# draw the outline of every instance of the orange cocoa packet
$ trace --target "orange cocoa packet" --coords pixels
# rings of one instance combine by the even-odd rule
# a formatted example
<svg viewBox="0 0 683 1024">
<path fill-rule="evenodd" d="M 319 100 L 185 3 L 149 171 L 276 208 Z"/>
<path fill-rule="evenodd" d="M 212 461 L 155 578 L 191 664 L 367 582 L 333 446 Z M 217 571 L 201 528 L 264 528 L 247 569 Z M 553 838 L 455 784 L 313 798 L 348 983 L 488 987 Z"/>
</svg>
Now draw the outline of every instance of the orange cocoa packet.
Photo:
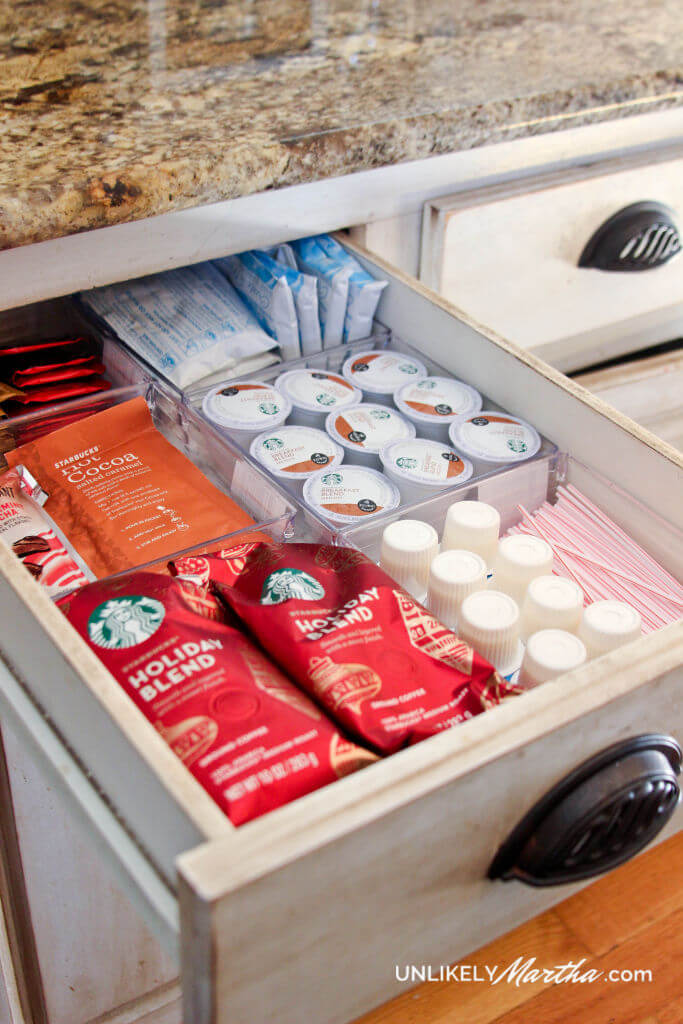
<svg viewBox="0 0 683 1024">
<path fill-rule="evenodd" d="M 187 457 L 175 448 L 154 426 L 146 401 L 141 396 L 79 420 L 5 454 L 9 466 L 25 465 L 48 496 L 44 507 L 97 578 L 125 570 L 252 525 L 255 521 L 231 499 L 214 486 Z"/>
</svg>

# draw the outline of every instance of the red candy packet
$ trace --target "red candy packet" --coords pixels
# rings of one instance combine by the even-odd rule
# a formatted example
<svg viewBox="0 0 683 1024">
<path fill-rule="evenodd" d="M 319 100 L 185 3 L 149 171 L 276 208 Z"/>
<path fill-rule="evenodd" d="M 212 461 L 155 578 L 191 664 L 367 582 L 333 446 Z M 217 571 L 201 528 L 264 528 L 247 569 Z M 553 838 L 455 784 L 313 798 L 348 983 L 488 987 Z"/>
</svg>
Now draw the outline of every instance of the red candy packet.
<svg viewBox="0 0 683 1024">
<path fill-rule="evenodd" d="M 26 384 L 23 395 L 15 397 L 12 401 L 21 403 L 23 405 L 44 404 L 68 400 L 94 393 L 105 391 L 111 389 L 111 384 L 107 381 L 98 376 L 89 376 L 81 380 L 49 384 L 43 386 L 27 388 Z"/>
<path fill-rule="evenodd" d="M 170 565 L 172 572 L 214 591 L 225 600 L 274 660 L 350 734 L 385 755 L 420 741 L 476 715 L 518 691 L 498 675 L 493 667 L 424 609 L 373 562 L 356 550 L 309 544 L 256 544 L 243 545 L 208 556 L 180 559 Z"/>
<path fill-rule="evenodd" d="M 13 385 L 23 387 L 33 387 L 62 380 L 67 380 L 93 376 L 102 376 L 105 372 L 105 366 L 95 356 L 85 356 L 62 363 L 33 366 L 18 370 L 13 373 L 11 379 Z"/>
<path fill-rule="evenodd" d="M 170 577 L 147 573 L 136 573 L 92 584 L 58 603 L 60 608 L 141 711 L 236 826 L 242 824 L 373 762 L 376 756 L 345 739 L 312 701 L 297 689 L 242 631 L 230 613 L 204 590 Z"/>
</svg>

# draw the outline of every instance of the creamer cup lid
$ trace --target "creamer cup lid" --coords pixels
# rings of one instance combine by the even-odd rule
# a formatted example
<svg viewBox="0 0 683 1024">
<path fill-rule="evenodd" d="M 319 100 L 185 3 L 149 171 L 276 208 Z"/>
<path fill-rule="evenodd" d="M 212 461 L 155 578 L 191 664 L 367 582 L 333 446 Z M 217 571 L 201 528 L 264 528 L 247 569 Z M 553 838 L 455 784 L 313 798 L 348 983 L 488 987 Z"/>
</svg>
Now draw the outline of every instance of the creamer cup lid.
<svg viewBox="0 0 683 1024">
<path fill-rule="evenodd" d="M 462 457 L 449 446 L 433 440 L 424 438 L 412 438 L 393 442 L 381 450 L 380 458 L 386 471 L 411 482 L 423 484 L 427 487 L 442 488 L 468 480 L 472 476 L 473 468 L 472 463 Z"/>
<path fill-rule="evenodd" d="M 273 385 L 259 381 L 245 380 L 241 381 L 229 381 L 214 388 L 205 395 L 202 404 L 203 413 L 213 422 L 228 429 L 241 430 L 262 430 L 271 425 L 280 425 L 291 412 L 291 404 L 288 398 L 279 392 Z"/>
<path fill-rule="evenodd" d="M 540 436 L 533 426 L 525 421 L 504 412 L 489 410 L 483 410 L 454 421 L 449 428 L 449 438 L 454 446 L 471 458 L 498 464 L 515 463 L 531 458 L 539 451 L 542 442 Z"/>
<path fill-rule="evenodd" d="M 357 405 L 362 401 L 362 391 L 338 374 L 312 368 L 301 368 L 282 373 L 275 382 L 275 387 L 290 400 L 293 406 L 317 413 L 324 414 Z"/>
<path fill-rule="evenodd" d="M 348 357 L 343 366 L 342 373 L 346 379 L 364 390 L 380 394 L 391 395 L 406 382 L 427 376 L 427 369 L 417 358 L 392 350 L 373 349 L 360 352 Z"/>
<path fill-rule="evenodd" d="M 304 479 L 325 467 L 330 468 L 337 465 L 342 461 L 344 454 L 343 449 L 323 431 L 312 427 L 296 425 L 290 425 L 263 432 L 253 440 L 250 446 L 250 453 L 256 459 L 270 472 L 284 479 Z"/>
<path fill-rule="evenodd" d="M 325 518 L 337 523 L 358 523 L 372 516 L 397 509 L 400 503 L 400 495 L 397 487 L 379 471 L 361 466 L 343 464 L 331 470 L 323 470 L 310 476 L 304 484 L 303 493 L 304 500 L 312 509 Z"/>
<path fill-rule="evenodd" d="M 482 397 L 474 388 L 454 378 L 434 376 L 430 376 L 406 383 L 394 394 L 394 400 L 398 409 L 413 420 L 426 423 L 450 423 L 459 417 L 468 415 L 478 411 L 482 405 Z"/>
<path fill-rule="evenodd" d="M 388 444 L 395 440 L 415 437 L 415 426 L 396 411 L 386 406 L 372 403 L 362 403 L 349 409 L 330 413 L 325 422 L 325 430 L 345 448 L 377 454 Z"/>
</svg>

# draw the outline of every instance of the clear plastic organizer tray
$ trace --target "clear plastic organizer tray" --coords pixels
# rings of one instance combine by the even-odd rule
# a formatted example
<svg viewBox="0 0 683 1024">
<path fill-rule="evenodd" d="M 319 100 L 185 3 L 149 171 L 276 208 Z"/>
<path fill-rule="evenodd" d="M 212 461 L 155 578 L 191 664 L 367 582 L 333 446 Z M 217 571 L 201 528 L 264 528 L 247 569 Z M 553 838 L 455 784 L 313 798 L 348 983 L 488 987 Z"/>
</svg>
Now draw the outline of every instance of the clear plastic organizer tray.
<svg viewBox="0 0 683 1024">
<path fill-rule="evenodd" d="M 209 538 L 198 548 L 193 548 L 192 553 L 214 550 L 251 539 L 256 532 L 280 541 L 291 535 L 297 509 L 284 492 L 270 481 L 207 422 L 160 383 L 144 382 L 138 384 L 116 387 L 106 392 L 50 407 L 42 411 L 0 422 L 0 452 L 9 451 L 61 426 L 137 397 L 144 396 L 156 427 L 166 439 L 191 460 L 213 484 L 230 497 L 254 519 L 254 526 Z M 173 551 L 159 562 L 142 564 L 131 568 L 153 568 L 190 551 Z"/>
<path fill-rule="evenodd" d="M 342 367 L 350 355 L 367 350 L 399 352 L 417 359 L 426 366 L 429 375 L 452 377 L 442 366 L 392 334 L 388 329 L 379 326 L 371 337 L 353 343 L 343 345 L 292 361 L 277 364 L 240 378 L 272 383 L 282 374 L 296 369 L 305 368 L 341 374 Z M 221 434 L 228 439 L 245 461 L 256 468 L 286 493 L 299 510 L 293 536 L 299 540 L 312 536 L 333 544 L 342 534 L 357 528 L 333 522 L 303 502 L 301 485 L 276 477 L 249 453 L 251 439 L 244 441 L 230 429 L 220 428 Z M 485 481 L 504 477 L 508 486 L 516 486 L 513 481 L 518 472 L 522 481 L 532 476 L 539 482 L 538 487 L 546 486 L 550 467 L 557 455 L 557 447 L 543 437 L 541 447 L 534 456 L 510 468 L 505 467 L 475 472 L 469 480 L 446 488 L 438 493 L 448 496 L 446 500 L 450 501 L 477 488 Z M 197 386 L 186 390 L 182 399 L 205 420 L 211 422 L 201 408 L 205 396 L 219 385 L 215 383 L 208 387 Z M 417 502 L 402 502 L 396 512 L 384 512 L 373 516 L 367 523 L 381 522 L 385 524 L 398 516 L 412 518 Z M 483 408 L 488 410 L 506 411 L 483 394 Z M 229 386 L 232 379 L 226 378 L 225 385 Z M 418 428 L 417 437 L 423 436 Z"/>
</svg>

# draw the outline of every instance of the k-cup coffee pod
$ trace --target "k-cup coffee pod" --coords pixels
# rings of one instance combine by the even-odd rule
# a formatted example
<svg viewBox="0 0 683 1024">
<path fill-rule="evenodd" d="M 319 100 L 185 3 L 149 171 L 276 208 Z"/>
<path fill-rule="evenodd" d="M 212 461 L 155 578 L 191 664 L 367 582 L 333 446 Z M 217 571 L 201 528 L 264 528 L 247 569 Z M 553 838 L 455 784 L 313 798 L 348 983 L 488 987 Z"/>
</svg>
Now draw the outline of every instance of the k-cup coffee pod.
<svg viewBox="0 0 683 1024">
<path fill-rule="evenodd" d="M 583 609 L 583 592 L 575 582 L 565 577 L 554 575 L 543 575 L 532 579 L 528 585 L 522 608 L 521 631 L 523 640 L 538 631 L 552 629 L 575 633 L 581 620 Z"/>
<path fill-rule="evenodd" d="M 487 660 L 491 662 L 502 675 L 507 676 L 511 675 L 518 669 L 522 659 L 522 646 L 519 636 L 519 622 L 520 616 L 518 603 L 509 595 L 498 590 L 481 590 L 470 594 L 462 602 L 459 613 L 459 635 Z"/>
<path fill-rule="evenodd" d="M 377 403 L 363 403 L 352 408 L 329 414 L 325 422 L 325 428 L 329 434 L 344 450 L 345 462 L 381 469 L 379 453 L 385 446 L 395 440 L 411 438 L 415 435 L 415 427 L 399 413 L 393 409 Z"/>
<path fill-rule="evenodd" d="M 202 404 L 203 414 L 221 430 L 229 432 L 240 443 L 247 444 L 256 436 L 265 430 L 281 426 L 291 413 L 291 401 L 272 385 L 264 382 L 254 381 L 232 381 L 214 388 L 205 395 Z"/>
<path fill-rule="evenodd" d="M 439 442 L 423 438 L 413 438 L 393 442 L 381 450 L 380 457 L 385 474 L 399 489 L 403 503 L 413 503 L 427 498 L 440 490 L 466 481 L 472 476 L 472 465 L 450 447 Z"/>
<path fill-rule="evenodd" d="M 553 552 L 550 546 L 542 539 L 534 536 L 514 534 L 500 539 L 494 563 L 493 583 L 496 588 L 511 595 L 521 606 L 524 600 L 529 583 L 536 577 L 551 575 L 553 567 Z"/>
<path fill-rule="evenodd" d="M 500 515 L 494 507 L 483 502 L 463 500 L 450 505 L 447 511 L 442 542 L 443 549 L 463 549 L 474 552 L 481 556 L 489 569 L 493 565 L 498 545 L 500 526 Z"/>
<path fill-rule="evenodd" d="M 482 398 L 478 391 L 466 384 L 454 378 L 435 376 L 430 376 L 406 383 L 394 394 L 394 403 L 401 413 L 414 424 L 419 435 L 446 443 L 449 441 L 449 427 L 458 417 L 466 416 L 481 409 Z"/>
<path fill-rule="evenodd" d="M 404 519 L 390 524 L 384 529 L 381 543 L 380 566 L 420 602 L 424 602 L 426 596 L 430 565 L 438 554 L 439 546 L 438 536 L 435 529 L 427 523 L 418 520 Z"/>
<path fill-rule="evenodd" d="M 314 473 L 326 467 L 333 468 L 342 462 L 344 454 L 343 449 L 325 432 L 316 428 L 294 425 L 286 425 L 271 431 L 266 431 L 253 440 L 250 447 L 250 454 L 283 483 L 291 485 L 296 491 L 301 491 L 304 481 Z"/>
<path fill-rule="evenodd" d="M 529 638 L 525 648 L 517 684 L 525 690 L 553 679 L 580 666 L 586 661 L 587 655 L 585 646 L 578 636 L 565 630 L 550 628 L 535 632 Z"/>
<path fill-rule="evenodd" d="M 641 635 L 642 625 L 640 613 L 625 602 L 610 599 L 597 601 L 587 606 L 584 610 L 578 633 L 586 647 L 589 659 L 592 659 L 639 638 Z"/>
<path fill-rule="evenodd" d="M 539 451 L 542 442 L 539 434 L 530 424 L 509 414 L 496 411 L 477 411 L 476 413 L 459 419 L 452 423 L 449 429 L 449 439 L 456 448 L 473 461 L 477 473 L 482 474 L 503 466 L 516 464 L 532 457 Z"/>
<path fill-rule="evenodd" d="M 324 430 L 326 418 L 332 413 L 348 409 L 359 404 L 362 399 L 362 391 L 341 376 L 326 371 L 309 368 L 301 368 L 281 374 L 275 382 L 275 387 L 290 401 L 292 409 L 288 423 L 316 427 Z"/>
<path fill-rule="evenodd" d="M 331 470 L 323 470 L 310 476 L 303 485 L 303 500 L 314 512 L 334 524 L 355 524 L 398 508 L 400 501 L 399 491 L 381 472 L 365 467 L 343 464 Z"/>
<path fill-rule="evenodd" d="M 365 401 L 392 406 L 394 394 L 404 383 L 427 376 L 427 370 L 423 363 L 414 357 L 405 355 L 397 351 L 377 349 L 364 351 L 348 357 L 343 366 L 342 373 L 346 380 L 363 391 Z"/>
<path fill-rule="evenodd" d="M 456 628 L 459 610 L 463 601 L 469 594 L 482 589 L 486 586 L 487 574 L 486 562 L 481 556 L 471 551 L 453 549 L 443 551 L 435 557 L 431 563 L 428 580 L 428 590 L 427 605 L 432 614 L 451 630 Z"/>
</svg>

